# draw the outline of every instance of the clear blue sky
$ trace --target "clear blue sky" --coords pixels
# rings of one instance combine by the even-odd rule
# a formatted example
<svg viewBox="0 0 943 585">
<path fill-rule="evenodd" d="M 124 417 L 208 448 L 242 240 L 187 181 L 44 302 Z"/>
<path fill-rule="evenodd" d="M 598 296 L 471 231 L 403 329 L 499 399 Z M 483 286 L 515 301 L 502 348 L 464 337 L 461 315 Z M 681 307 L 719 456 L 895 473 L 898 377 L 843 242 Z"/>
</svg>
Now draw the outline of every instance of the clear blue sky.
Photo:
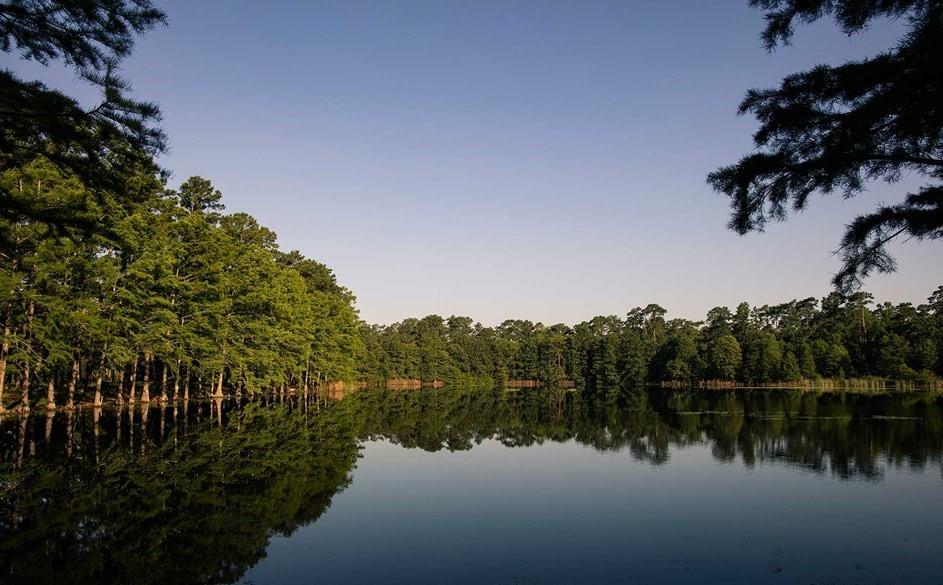
<svg viewBox="0 0 943 585">
<path fill-rule="evenodd" d="M 169 15 L 170 26 L 145 35 L 124 68 L 138 96 L 160 102 L 173 149 L 161 162 L 174 171 L 173 186 L 195 173 L 211 179 L 223 192 L 229 211 L 246 211 L 277 232 L 283 249 L 296 249 L 333 267 L 341 282 L 356 292 L 363 319 L 383 323 L 431 313 L 469 315 L 489 325 L 511 317 L 569 324 L 599 314 L 623 314 L 632 307 L 657 301 L 675 316 L 698 318 L 715 305 L 772 303 L 827 293 L 843 224 L 881 201 L 898 201 L 902 187 L 877 186 L 857 200 L 814 199 L 806 212 L 763 233 L 741 237 L 725 229 L 728 201 L 705 186 L 705 174 L 751 150 L 752 119 L 735 117 L 736 107 L 747 88 L 773 85 L 785 74 L 819 63 L 862 57 L 892 46 L 902 27 L 886 22 L 861 35 L 846 38 L 829 21 L 799 31 L 793 45 L 768 54 L 758 40 L 763 17 L 743 0 L 650 2 L 461 1 L 353 2 L 156 1 Z M 940 244 L 910 242 L 893 247 L 901 266 L 897 275 L 872 277 L 867 286 L 881 300 L 922 302 L 943 279 Z M 5 58 L 14 69 L 63 85 L 73 76 L 59 68 L 41 71 Z"/>
</svg>

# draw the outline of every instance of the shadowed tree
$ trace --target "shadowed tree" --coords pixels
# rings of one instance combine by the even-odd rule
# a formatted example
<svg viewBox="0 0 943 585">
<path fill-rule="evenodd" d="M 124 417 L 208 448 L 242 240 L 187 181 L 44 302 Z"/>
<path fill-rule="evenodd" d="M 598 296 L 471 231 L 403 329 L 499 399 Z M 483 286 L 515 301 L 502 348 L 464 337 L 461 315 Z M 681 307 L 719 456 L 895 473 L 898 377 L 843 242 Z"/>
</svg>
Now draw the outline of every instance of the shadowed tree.
<svg viewBox="0 0 943 585">
<path fill-rule="evenodd" d="M 165 150 L 166 138 L 159 126 L 160 113 L 156 105 L 131 99 L 128 95 L 130 85 L 115 73 L 118 65 L 132 50 L 135 36 L 165 22 L 165 15 L 146 0 L 0 0 L 0 50 L 46 65 L 57 60 L 75 68 L 77 76 L 101 90 L 103 99 L 93 108 L 85 109 L 74 99 L 41 83 L 22 80 L 8 70 L 0 71 L 0 171 L 23 166 L 41 155 L 65 171 L 74 174 L 93 192 L 100 190 L 121 193 L 132 168 L 154 168 L 152 156 Z M 13 221 L 27 220 L 40 221 L 59 231 L 109 232 L 108 217 L 91 213 L 85 207 L 57 207 L 4 188 L 0 193 L 0 217 Z"/>
<path fill-rule="evenodd" d="M 786 77 L 777 88 L 749 90 L 738 111 L 755 115 L 761 125 L 753 136 L 757 151 L 708 175 L 708 184 L 730 197 L 732 212 L 729 227 L 741 234 L 763 230 L 769 220 L 784 221 L 790 208 L 797 212 L 807 206 L 809 196 L 815 192 L 855 197 L 874 181 L 896 182 L 906 175 L 924 177 L 926 184 L 897 203 L 880 206 L 871 213 L 856 218 L 847 226 L 838 251 L 844 264 L 832 281 L 839 290 L 853 290 L 871 271 L 892 272 L 897 266 L 885 247 L 891 240 L 903 236 L 922 240 L 943 238 L 943 39 L 943 2 L 928 0 L 751 0 L 750 5 L 765 11 L 767 25 L 762 37 L 768 51 L 790 42 L 796 23 L 806 24 L 831 15 L 847 35 L 864 31 L 873 20 L 884 18 L 905 19 L 910 27 L 897 46 L 873 57 L 836 66 L 821 65 Z"/>
</svg>

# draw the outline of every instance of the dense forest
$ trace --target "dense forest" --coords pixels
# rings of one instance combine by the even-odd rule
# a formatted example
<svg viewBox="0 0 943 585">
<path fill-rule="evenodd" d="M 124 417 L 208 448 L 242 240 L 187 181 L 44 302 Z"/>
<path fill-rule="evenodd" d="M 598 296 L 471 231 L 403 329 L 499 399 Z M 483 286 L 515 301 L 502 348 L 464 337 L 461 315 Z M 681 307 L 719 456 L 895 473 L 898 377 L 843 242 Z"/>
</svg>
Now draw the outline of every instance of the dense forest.
<svg viewBox="0 0 943 585">
<path fill-rule="evenodd" d="M 75 79 L 100 93 L 100 102 L 88 105 L 40 81 L 21 79 L 13 70 L 0 70 L 0 318 L 0 410 L 15 400 L 24 412 L 41 396 L 47 408 L 88 400 L 100 405 L 106 395 L 120 402 L 186 399 L 192 390 L 219 395 L 225 388 L 245 392 L 292 385 L 300 389 L 327 379 L 350 379 L 354 374 L 359 325 L 351 293 L 338 285 L 330 269 L 297 253 L 279 251 L 274 235 L 246 213 L 224 214 L 220 193 L 206 180 L 196 176 L 169 190 L 170 172 L 158 164 L 168 145 L 158 105 L 133 98 L 130 84 L 119 75 L 121 62 L 132 52 L 137 35 L 167 23 L 166 15 L 148 0 L 86 1 L 20 0 L 0 4 L 0 52 L 42 65 L 60 64 L 74 69 Z"/>
<path fill-rule="evenodd" d="M 598 317 L 571 327 L 512 320 L 487 328 L 469 318 L 429 316 L 384 327 L 360 323 L 351 292 L 338 284 L 329 268 L 296 252 L 279 251 L 275 234 L 245 213 L 225 214 L 220 194 L 207 179 L 193 177 L 171 190 L 159 174 L 145 173 L 128 181 L 133 197 L 109 197 L 108 192 L 91 193 L 81 182 L 40 156 L 29 164 L 0 174 L 3 188 L 23 193 L 51 208 L 71 205 L 109 214 L 114 235 L 61 233 L 38 221 L 0 219 L 4 242 L 0 274 L 3 335 L 0 350 L 0 402 L 19 402 L 23 409 L 43 398 L 47 407 L 87 400 L 99 405 L 107 398 L 123 402 L 187 399 L 194 388 L 202 395 L 293 389 L 302 393 L 326 381 L 403 379 L 435 382 L 504 384 L 510 381 L 570 384 L 593 391 L 663 381 L 732 380 L 750 384 L 871 376 L 893 379 L 930 379 L 943 374 L 943 286 L 924 305 L 874 303 L 868 293 L 832 294 L 820 301 L 810 298 L 773 306 L 711 309 L 703 321 L 667 318 L 665 309 L 655 304 L 629 311 L 626 317 Z"/>
<path fill-rule="evenodd" d="M 42 222 L 0 220 L 0 232 L 8 243 L 0 253 L 0 304 L 4 326 L 0 359 L 0 401 L 6 400 L 5 387 L 15 388 L 22 408 L 27 408 L 43 389 L 47 407 L 87 398 L 100 405 L 105 393 L 120 401 L 188 398 L 193 387 L 207 394 L 221 394 L 224 388 L 246 392 L 289 385 L 301 389 L 325 380 L 352 379 L 359 350 L 359 324 L 351 293 L 337 284 L 329 268 L 296 252 L 280 252 L 274 234 L 245 213 L 224 214 L 220 193 L 205 179 L 193 176 L 171 191 L 157 174 L 143 174 L 128 181 L 134 197 L 110 197 L 107 192 L 90 193 L 77 179 L 40 157 L 28 165 L 1 173 L 3 188 L 28 193 L 31 199 L 51 208 L 73 205 L 108 214 L 114 236 L 72 233 L 64 237 Z"/>
<path fill-rule="evenodd" d="M 147 0 L 75 3 L 58 0 L 23 0 L 0 5 L 0 52 L 45 65 L 56 62 L 75 68 L 76 77 L 101 91 L 101 102 L 92 108 L 38 81 L 24 80 L 6 69 L 0 75 L 0 408 L 72 407 L 77 401 L 129 403 L 186 399 L 192 395 L 250 394 L 265 390 L 304 393 L 327 382 L 404 380 L 409 383 L 556 384 L 608 391 L 642 383 L 712 380 L 753 384 L 858 377 L 929 381 L 943 374 L 943 286 L 923 306 L 875 304 L 866 293 L 835 293 L 819 301 L 807 299 L 774 306 L 711 309 L 703 322 L 669 318 L 658 304 L 631 310 L 626 317 L 599 317 L 572 327 L 513 320 L 487 328 L 466 317 L 410 319 L 388 327 L 361 324 L 350 291 L 338 284 L 330 268 L 295 251 L 280 251 L 275 234 L 246 213 L 225 214 L 220 192 L 205 178 L 193 177 L 170 189 L 170 172 L 157 164 L 167 145 L 157 105 L 130 98 L 130 85 L 117 74 L 121 61 L 131 53 L 136 36 L 166 22 L 166 16 Z"/>
<path fill-rule="evenodd" d="M 536 381 L 549 384 L 567 381 L 590 390 L 605 390 L 652 382 L 734 381 L 749 385 L 806 380 L 878 377 L 897 380 L 933 379 L 943 374 L 943 286 L 922 305 L 875 303 L 869 293 L 832 294 L 820 300 L 809 298 L 772 306 L 751 307 L 742 302 L 733 310 L 722 306 L 710 310 L 703 321 L 667 318 L 666 310 L 656 304 L 630 310 L 626 317 L 600 316 L 571 327 L 562 324 L 550 325 L 510 319 L 495 327 L 484 327 L 466 317 L 409 319 L 394 325 L 365 327 L 365 355 L 359 366 L 362 377 L 369 379 L 407 378 L 428 381 Z"/>
</svg>

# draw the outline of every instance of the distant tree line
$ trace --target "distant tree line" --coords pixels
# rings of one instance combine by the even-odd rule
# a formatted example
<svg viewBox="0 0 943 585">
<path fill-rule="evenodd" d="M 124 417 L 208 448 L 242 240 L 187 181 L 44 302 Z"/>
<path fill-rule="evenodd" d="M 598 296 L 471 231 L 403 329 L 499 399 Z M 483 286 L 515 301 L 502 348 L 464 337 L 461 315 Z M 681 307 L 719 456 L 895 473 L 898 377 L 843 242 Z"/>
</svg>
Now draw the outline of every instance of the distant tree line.
<svg viewBox="0 0 943 585">
<path fill-rule="evenodd" d="M 835 292 L 820 300 L 812 298 L 752 308 L 743 302 L 733 310 L 722 306 L 710 310 L 704 320 L 666 319 L 666 310 L 654 304 L 631 310 L 626 317 L 600 316 L 572 327 L 509 319 L 496 327 L 486 327 L 465 316 L 444 318 L 435 315 L 364 329 L 365 358 L 360 365 L 360 376 L 369 379 L 411 378 L 427 381 L 534 380 L 550 384 L 568 380 L 588 390 L 606 390 L 649 382 L 719 380 L 761 384 L 828 378 L 877 377 L 899 380 L 930 379 L 943 375 L 943 286 L 934 291 L 925 305 L 875 303 L 869 293 L 844 294 Z"/>
</svg>

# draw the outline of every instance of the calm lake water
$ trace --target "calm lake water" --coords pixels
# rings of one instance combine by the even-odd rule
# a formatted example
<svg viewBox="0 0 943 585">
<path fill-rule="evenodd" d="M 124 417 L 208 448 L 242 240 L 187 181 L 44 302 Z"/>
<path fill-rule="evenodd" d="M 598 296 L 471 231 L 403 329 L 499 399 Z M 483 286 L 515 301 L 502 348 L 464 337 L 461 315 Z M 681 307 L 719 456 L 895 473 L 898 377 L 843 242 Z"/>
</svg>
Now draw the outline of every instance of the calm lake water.
<svg viewBox="0 0 943 585">
<path fill-rule="evenodd" d="M 596 398 L 573 392 L 432 389 L 419 391 L 360 391 L 338 400 L 303 403 L 293 400 L 239 405 L 233 400 L 176 407 L 5 418 L 0 425 L 0 583 L 511 584 L 635 583 L 792 583 L 815 584 L 943 583 L 943 398 L 918 395 L 877 396 L 766 391 L 736 393 L 640 390 Z"/>
</svg>

